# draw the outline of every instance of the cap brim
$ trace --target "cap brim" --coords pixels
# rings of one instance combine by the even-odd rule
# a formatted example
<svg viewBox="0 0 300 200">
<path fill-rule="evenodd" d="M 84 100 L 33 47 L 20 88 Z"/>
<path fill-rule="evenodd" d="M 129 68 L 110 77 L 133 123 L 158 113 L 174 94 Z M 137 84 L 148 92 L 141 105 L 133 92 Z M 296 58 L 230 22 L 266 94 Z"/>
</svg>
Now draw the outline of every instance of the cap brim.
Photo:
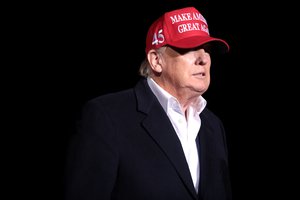
<svg viewBox="0 0 300 200">
<path fill-rule="evenodd" d="M 214 38 L 209 36 L 205 37 L 201 36 L 193 36 L 195 37 L 191 37 L 175 41 L 171 42 L 169 42 L 169 45 L 179 48 L 184 48 L 182 49 L 189 48 L 194 48 L 200 46 L 204 44 L 209 43 L 212 45 L 212 49 L 211 47 L 212 52 L 223 53 L 224 53 L 228 52 L 230 48 L 227 42 L 223 40 L 218 38 Z"/>
</svg>

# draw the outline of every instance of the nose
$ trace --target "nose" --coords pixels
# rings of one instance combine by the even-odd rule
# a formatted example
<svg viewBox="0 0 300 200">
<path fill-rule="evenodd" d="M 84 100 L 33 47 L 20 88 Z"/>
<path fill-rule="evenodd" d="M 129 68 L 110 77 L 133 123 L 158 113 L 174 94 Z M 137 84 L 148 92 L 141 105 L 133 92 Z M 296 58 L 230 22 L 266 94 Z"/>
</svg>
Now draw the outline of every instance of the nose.
<svg viewBox="0 0 300 200">
<path fill-rule="evenodd" d="M 202 48 L 200 49 L 199 49 L 195 52 L 197 56 L 196 63 L 196 65 L 205 65 L 209 62 L 210 58 L 210 57 L 209 53 L 205 51 L 206 50 Z"/>
</svg>

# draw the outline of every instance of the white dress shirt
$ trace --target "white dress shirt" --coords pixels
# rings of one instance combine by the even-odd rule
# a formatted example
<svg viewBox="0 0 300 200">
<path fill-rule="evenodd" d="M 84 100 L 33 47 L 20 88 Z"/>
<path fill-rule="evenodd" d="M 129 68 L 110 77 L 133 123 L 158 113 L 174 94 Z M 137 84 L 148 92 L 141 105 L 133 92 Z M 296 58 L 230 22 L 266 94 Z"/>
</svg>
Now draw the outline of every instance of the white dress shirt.
<svg viewBox="0 0 300 200">
<path fill-rule="evenodd" d="M 206 100 L 201 96 L 187 108 L 187 113 L 186 118 L 182 110 L 178 100 L 163 89 L 157 84 L 156 84 L 152 78 L 148 78 L 147 80 L 150 87 L 160 103 L 167 114 L 174 128 L 181 143 L 190 172 L 196 191 L 198 192 L 198 187 L 200 179 L 200 163 L 199 159 L 197 146 L 196 142 L 196 138 L 200 129 L 201 124 L 201 120 L 199 114 L 202 112 L 206 105 Z"/>
</svg>

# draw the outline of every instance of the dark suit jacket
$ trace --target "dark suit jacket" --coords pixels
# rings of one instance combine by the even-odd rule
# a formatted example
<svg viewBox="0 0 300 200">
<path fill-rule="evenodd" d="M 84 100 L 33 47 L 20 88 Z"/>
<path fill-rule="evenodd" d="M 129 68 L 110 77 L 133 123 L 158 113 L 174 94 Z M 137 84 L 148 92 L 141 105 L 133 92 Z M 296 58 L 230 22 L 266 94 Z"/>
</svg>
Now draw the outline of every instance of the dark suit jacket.
<svg viewBox="0 0 300 200">
<path fill-rule="evenodd" d="M 227 151 L 225 133 L 221 121 L 210 111 L 206 107 L 200 115 L 202 123 L 198 136 L 200 161 L 200 183 L 199 194 L 195 191 L 187 163 L 179 140 L 166 114 L 149 87 L 145 79 L 141 79 L 133 89 L 103 96 L 90 100 L 83 109 L 82 118 L 78 134 L 75 134 L 71 144 L 66 167 L 66 200 L 198 200 L 231 200 L 231 189 L 229 177 Z"/>
</svg>

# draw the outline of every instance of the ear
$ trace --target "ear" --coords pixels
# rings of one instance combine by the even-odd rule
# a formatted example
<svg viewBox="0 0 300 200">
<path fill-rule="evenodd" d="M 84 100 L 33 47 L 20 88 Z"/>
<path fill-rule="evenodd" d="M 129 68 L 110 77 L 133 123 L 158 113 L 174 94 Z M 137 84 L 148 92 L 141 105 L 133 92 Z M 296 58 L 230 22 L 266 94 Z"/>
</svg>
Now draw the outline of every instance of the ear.
<svg viewBox="0 0 300 200">
<path fill-rule="evenodd" d="M 157 73 L 161 73 L 162 72 L 161 59 L 160 55 L 156 51 L 152 49 L 152 50 L 149 51 L 147 55 L 147 58 L 151 67 L 153 71 Z"/>
</svg>

